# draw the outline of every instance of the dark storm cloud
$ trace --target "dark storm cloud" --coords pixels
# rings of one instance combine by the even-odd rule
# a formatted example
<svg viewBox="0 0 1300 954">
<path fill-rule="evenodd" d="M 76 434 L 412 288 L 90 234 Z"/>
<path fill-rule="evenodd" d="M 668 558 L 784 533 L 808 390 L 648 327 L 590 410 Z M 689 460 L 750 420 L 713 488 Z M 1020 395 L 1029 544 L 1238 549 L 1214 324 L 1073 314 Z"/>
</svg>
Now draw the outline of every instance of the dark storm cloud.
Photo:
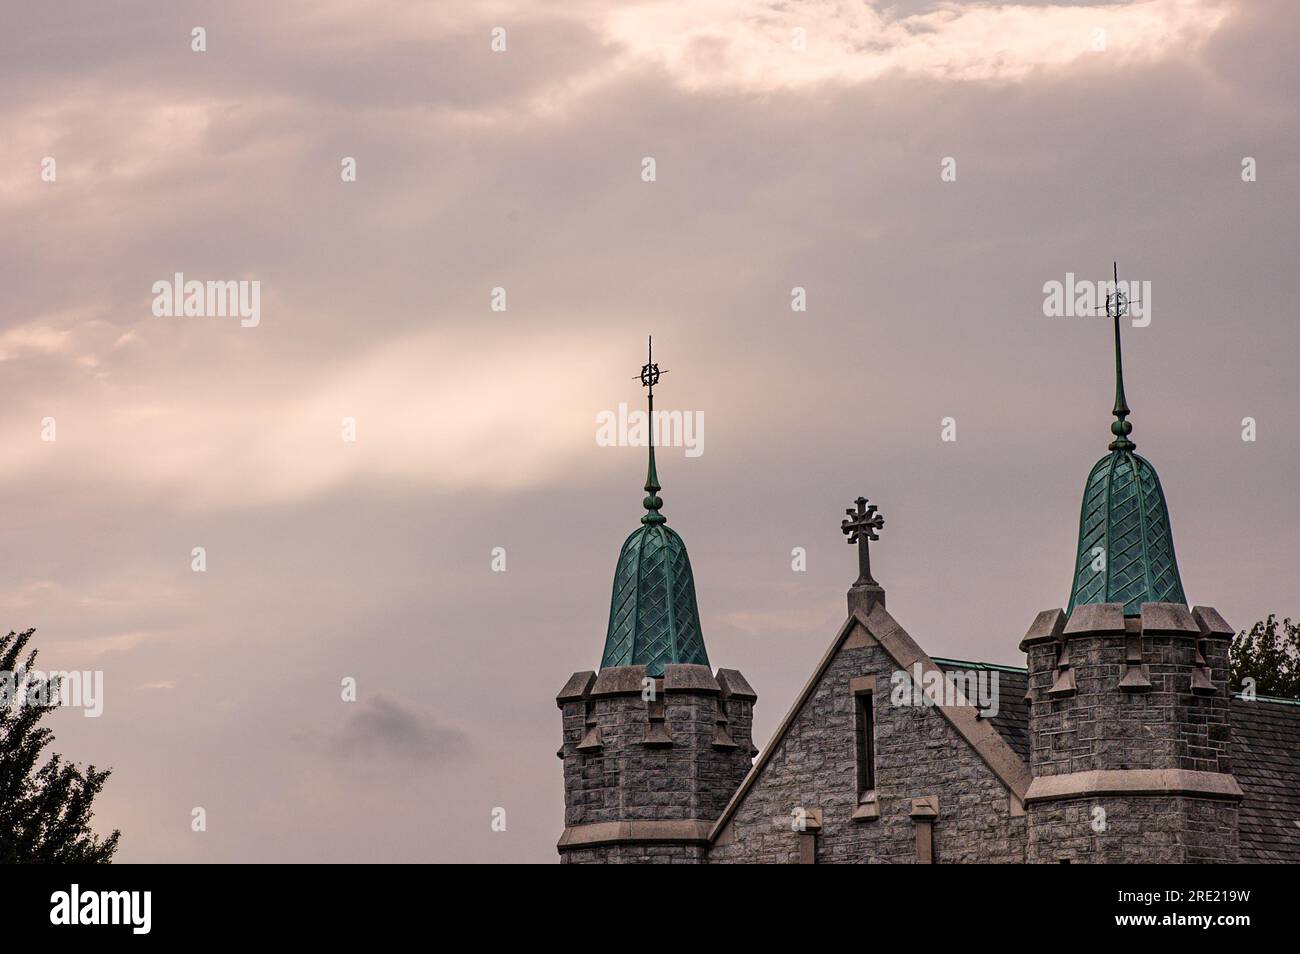
<svg viewBox="0 0 1300 954">
<path fill-rule="evenodd" d="M 381 693 L 356 703 L 345 725 L 329 739 L 328 748 L 335 755 L 347 758 L 368 758 L 390 756 L 419 761 L 432 766 L 465 754 L 469 748 L 468 737 L 460 729 L 440 724 L 434 714 L 424 709 Z"/>
</svg>

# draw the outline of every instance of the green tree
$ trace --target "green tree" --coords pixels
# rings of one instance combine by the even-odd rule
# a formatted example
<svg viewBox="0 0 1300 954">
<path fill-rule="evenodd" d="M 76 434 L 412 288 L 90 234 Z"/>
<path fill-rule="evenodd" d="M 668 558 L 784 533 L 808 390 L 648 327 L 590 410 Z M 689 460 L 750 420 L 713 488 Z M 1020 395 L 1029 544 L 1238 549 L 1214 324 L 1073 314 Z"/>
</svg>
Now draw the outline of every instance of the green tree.
<svg viewBox="0 0 1300 954">
<path fill-rule="evenodd" d="M 90 829 L 92 803 L 110 773 L 87 766 L 84 771 L 54 754 L 38 768 L 43 750 L 54 738 L 51 730 L 38 724 L 58 703 L 58 682 L 51 683 L 52 693 L 32 701 L 29 695 L 18 698 L 19 678 L 33 670 L 38 651 L 33 649 L 19 665 L 20 659 L 35 630 L 0 637 L 0 713 L 0 863 L 109 863 L 118 846 L 118 830 L 101 840 Z"/>
<path fill-rule="evenodd" d="M 1286 618 L 1279 622 L 1273 613 L 1267 619 L 1256 623 L 1249 630 L 1243 631 L 1236 636 L 1230 648 L 1229 656 L 1231 684 L 1239 689 L 1247 678 L 1253 679 L 1255 692 L 1259 695 L 1293 698 L 1300 697 L 1300 624 Z"/>
</svg>

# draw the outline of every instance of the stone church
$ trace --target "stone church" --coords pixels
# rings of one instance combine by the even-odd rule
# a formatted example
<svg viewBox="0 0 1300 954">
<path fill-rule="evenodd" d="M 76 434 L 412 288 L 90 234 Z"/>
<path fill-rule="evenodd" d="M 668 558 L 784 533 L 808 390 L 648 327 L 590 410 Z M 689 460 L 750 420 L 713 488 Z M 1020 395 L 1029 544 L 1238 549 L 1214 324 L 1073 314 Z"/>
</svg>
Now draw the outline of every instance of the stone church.
<svg viewBox="0 0 1300 954">
<path fill-rule="evenodd" d="M 1115 316 L 1116 396 L 1108 450 L 1086 477 L 1070 603 L 1038 613 L 1019 642 L 1026 668 L 933 658 L 886 609 L 885 590 L 872 578 L 867 547 L 884 521 L 861 497 L 842 527 L 859 549 L 859 577 L 849 590 L 846 618 L 761 754 L 751 738 L 756 692 L 737 669 L 712 669 L 703 640 L 690 561 L 681 537 L 665 523 L 651 444 L 642 521 L 619 552 L 601 670 L 575 672 L 559 693 L 566 817 L 558 849 L 564 863 L 1300 863 L 1300 700 L 1243 698 L 1228 686 L 1228 648 L 1235 632 L 1212 606 L 1188 606 L 1177 567 L 1166 501 L 1153 466 L 1135 453 L 1123 388 L 1118 308 Z M 653 405 L 654 363 L 641 371 Z"/>
</svg>

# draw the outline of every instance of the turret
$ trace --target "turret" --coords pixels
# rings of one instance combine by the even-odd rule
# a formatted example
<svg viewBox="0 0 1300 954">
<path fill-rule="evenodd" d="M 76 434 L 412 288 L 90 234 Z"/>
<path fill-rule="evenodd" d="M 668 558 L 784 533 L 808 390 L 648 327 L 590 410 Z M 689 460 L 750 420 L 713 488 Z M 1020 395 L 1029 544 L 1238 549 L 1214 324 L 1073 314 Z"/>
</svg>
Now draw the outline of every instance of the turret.
<svg viewBox="0 0 1300 954">
<path fill-rule="evenodd" d="M 562 713 L 562 744 L 558 754 L 564 763 L 565 829 L 558 846 L 562 862 L 703 862 L 710 829 L 752 765 L 752 709 L 757 696 L 739 671 L 724 669 L 712 672 L 704 643 L 689 556 L 681 536 L 666 526 L 654 454 L 653 388 L 661 373 L 651 354 L 639 377 L 648 390 L 650 444 L 642 523 L 622 544 L 614 576 L 609 620 L 599 672 L 574 672 L 556 698 Z"/>
<path fill-rule="evenodd" d="M 1068 608 L 1040 611 L 1020 646 L 1028 654 L 1032 783 L 1026 797 L 1029 862 L 1132 863 L 1234 862 L 1238 860 L 1238 807 L 1242 793 L 1232 773 L 1228 647 L 1234 631 L 1212 607 L 1188 608 L 1174 554 L 1170 516 L 1155 467 L 1134 453 L 1123 380 L 1119 325 L 1124 305 L 1117 287 L 1106 303 L 1115 332 L 1116 396 L 1110 453 L 1093 467 L 1085 486 L 1074 575 Z"/>
</svg>

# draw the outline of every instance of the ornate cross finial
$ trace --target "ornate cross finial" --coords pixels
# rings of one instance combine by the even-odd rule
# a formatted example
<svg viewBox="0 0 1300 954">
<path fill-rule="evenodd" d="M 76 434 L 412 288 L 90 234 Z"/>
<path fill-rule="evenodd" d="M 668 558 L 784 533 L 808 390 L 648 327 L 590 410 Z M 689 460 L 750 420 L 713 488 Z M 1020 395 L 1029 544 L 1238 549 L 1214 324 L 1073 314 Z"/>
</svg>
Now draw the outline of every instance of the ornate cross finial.
<svg viewBox="0 0 1300 954">
<path fill-rule="evenodd" d="M 1128 314 L 1129 307 L 1132 303 L 1129 295 L 1121 289 L 1118 282 L 1117 267 L 1117 262 L 1113 262 L 1113 274 L 1112 291 L 1107 294 L 1105 302 L 1105 311 L 1106 315 L 1117 319 Z"/>
<path fill-rule="evenodd" d="M 648 337 L 647 363 L 642 366 L 639 376 L 642 385 L 648 389 L 648 469 L 645 487 L 646 496 L 643 502 L 647 512 L 641 519 L 644 524 L 662 524 L 668 521 L 659 511 L 663 503 L 657 492 L 662 489 L 658 482 L 654 452 L 654 431 L 653 386 L 658 383 L 661 373 L 667 373 L 667 369 L 662 371 L 653 361 L 652 346 L 652 337 Z"/>
<path fill-rule="evenodd" d="M 879 539 L 877 531 L 884 527 L 883 517 L 877 511 L 876 505 L 868 505 L 867 498 L 859 496 L 855 501 L 857 509 L 845 509 L 849 518 L 842 521 L 841 531 L 848 536 L 847 543 L 859 545 L 859 576 L 854 586 L 864 585 L 879 586 L 871 576 L 868 543 Z"/>
<path fill-rule="evenodd" d="M 640 383 L 648 389 L 648 397 L 652 402 L 654 385 L 658 383 L 661 373 L 668 373 L 666 369 L 661 372 L 659 366 L 653 362 L 652 349 L 652 336 L 648 340 L 647 363 L 642 366 L 639 376 Z"/>
</svg>

